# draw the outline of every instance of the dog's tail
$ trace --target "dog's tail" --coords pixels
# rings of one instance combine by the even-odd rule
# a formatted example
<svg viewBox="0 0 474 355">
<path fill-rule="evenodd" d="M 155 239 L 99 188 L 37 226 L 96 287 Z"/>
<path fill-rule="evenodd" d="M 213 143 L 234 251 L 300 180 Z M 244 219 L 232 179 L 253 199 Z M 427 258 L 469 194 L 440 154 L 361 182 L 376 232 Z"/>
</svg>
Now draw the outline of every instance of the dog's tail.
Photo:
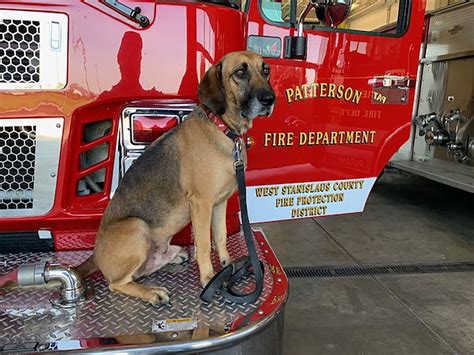
<svg viewBox="0 0 474 355">
<path fill-rule="evenodd" d="M 74 268 L 78 271 L 82 278 L 86 278 L 99 270 L 96 264 L 94 254 L 87 259 L 82 263 Z"/>
</svg>

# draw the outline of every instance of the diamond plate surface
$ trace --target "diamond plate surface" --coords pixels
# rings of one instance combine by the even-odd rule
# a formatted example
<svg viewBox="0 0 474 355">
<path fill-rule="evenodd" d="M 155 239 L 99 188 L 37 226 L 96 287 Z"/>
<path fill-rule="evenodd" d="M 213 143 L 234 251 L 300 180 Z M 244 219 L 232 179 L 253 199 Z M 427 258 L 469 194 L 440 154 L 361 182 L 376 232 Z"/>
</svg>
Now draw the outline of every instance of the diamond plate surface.
<svg viewBox="0 0 474 355">
<path fill-rule="evenodd" d="M 450 54 L 461 52 L 470 51 L 474 50 L 474 23 L 473 19 L 474 13 L 474 3 L 451 11 L 444 12 L 439 14 L 435 14 L 430 20 L 429 31 L 429 37 L 426 52 L 426 58 L 430 58 Z"/>
<path fill-rule="evenodd" d="M 195 317 L 199 327 L 206 326 L 220 334 L 224 332 L 224 327 L 229 323 L 254 311 L 261 302 L 267 299 L 273 289 L 273 278 L 258 243 L 256 243 L 259 255 L 265 266 L 264 290 L 258 302 L 254 304 L 239 305 L 225 300 L 220 295 L 215 297 L 212 303 L 207 304 L 198 299 L 201 289 L 197 265 L 193 256 L 193 247 L 187 247 L 191 257 L 190 261 L 185 265 L 167 266 L 151 276 L 144 278 L 139 282 L 167 287 L 172 293 L 170 304 L 156 307 L 138 299 L 110 292 L 105 281 L 99 272 L 87 280 L 88 285 L 94 288 L 94 297 L 72 310 L 56 309 L 50 303 L 51 296 L 57 291 L 53 288 L 17 288 L 9 290 L 0 290 L 0 346 L 11 343 L 38 342 L 48 342 L 73 339 L 87 339 L 97 337 L 113 337 L 117 335 L 151 333 L 153 320 Z M 0 257 L 0 274 L 6 273 L 23 263 L 40 261 L 46 259 L 76 266 L 91 254 L 87 251 L 5 255 Z M 231 257 L 235 258 L 247 254 L 243 236 L 239 234 L 228 237 L 228 247 Z M 252 279 L 248 278 L 243 280 L 237 289 L 250 291 L 253 287 Z M 219 267 L 218 256 L 213 251 L 212 258 L 216 271 Z"/>
</svg>

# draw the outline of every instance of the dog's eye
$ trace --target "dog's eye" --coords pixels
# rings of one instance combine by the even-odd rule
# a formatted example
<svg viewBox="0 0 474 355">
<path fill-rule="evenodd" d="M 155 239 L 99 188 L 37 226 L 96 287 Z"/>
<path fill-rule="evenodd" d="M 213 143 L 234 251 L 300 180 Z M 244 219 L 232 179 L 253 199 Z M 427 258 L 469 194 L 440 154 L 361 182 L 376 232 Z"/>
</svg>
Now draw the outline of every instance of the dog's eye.
<svg viewBox="0 0 474 355">
<path fill-rule="evenodd" d="M 270 74 L 270 68 L 266 67 L 264 67 L 263 69 L 263 73 L 266 77 L 267 76 Z"/>
<path fill-rule="evenodd" d="M 239 69 L 234 73 L 238 78 L 242 79 L 246 77 L 246 73 L 244 69 Z"/>
</svg>

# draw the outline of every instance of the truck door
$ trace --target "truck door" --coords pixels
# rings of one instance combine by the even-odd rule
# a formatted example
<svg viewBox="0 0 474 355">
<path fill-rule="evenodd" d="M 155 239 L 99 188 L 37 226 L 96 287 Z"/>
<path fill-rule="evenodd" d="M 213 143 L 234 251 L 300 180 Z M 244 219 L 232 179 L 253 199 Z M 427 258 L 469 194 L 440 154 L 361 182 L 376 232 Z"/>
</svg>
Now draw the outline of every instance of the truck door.
<svg viewBox="0 0 474 355">
<path fill-rule="evenodd" d="M 409 137 L 424 12 L 424 1 L 412 1 L 354 0 L 348 17 L 336 29 L 330 22 L 337 19 L 337 6 L 352 1 L 315 1 L 322 4 L 311 10 L 306 17 L 302 33 L 307 44 L 303 57 L 291 52 L 291 36 L 298 36 L 294 24 L 310 0 L 296 0 L 296 16 L 291 16 L 291 0 L 252 0 L 249 7 L 248 48 L 261 54 L 271 66 L 271 82 L 278 98 L 272 117 L 256 119 L 250 134 L 254 146 L 248 151 L 247 192 L 251 223 L 332 215 L 362 211 L 369 193 L 376 179 L 390 158 Z"/>
</svg>

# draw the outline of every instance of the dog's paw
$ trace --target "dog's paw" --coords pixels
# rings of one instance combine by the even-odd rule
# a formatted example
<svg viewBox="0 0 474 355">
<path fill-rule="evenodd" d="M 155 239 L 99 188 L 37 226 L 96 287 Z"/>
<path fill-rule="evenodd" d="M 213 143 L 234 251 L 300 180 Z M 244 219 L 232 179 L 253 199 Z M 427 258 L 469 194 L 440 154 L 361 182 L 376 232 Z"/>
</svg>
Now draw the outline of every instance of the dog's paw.
<svg viewBox="0 0 474 355">
<path fill-rule="evenodd" d="M 231 263 L 231 259 L 229 255 L 230 254 L 228 254 L 220 256 L 220 262 L 222 266 L 222 267 L 226 267 L 227 266 Z"/>
<path fill-rule="evenodd" d="M 201 281 L 202 286 L 205 287 L 213 277 L 215 275 L 212 273 L 208 273 L 210 274 L 202 275 L 200 279 Z"/>
<path fill-rule="evenodd" d="M 175 265 L 181 265 L 185 263 L 189 260 L 189 253 L 184 249 L 182 249 L 182 250 L 178 252 L 174 259 L 171 262 L 170 260 L 170 264 Z"/>
<path fill-rule="evenodd" d="M 152 304 L 155 305 L 164 304 L 168 304 L 169 302 L 170 293 L 166 288 L 162 287 L 150 287 L 150 288 L 145 295 L 146 300 Z"/>
<path fill-rule="evenodd" d="M 227 248 L 221 248 L 221 250 L 219 250 L 219 257 L 221 265 L 224 267 L 230 264 L 231 263 L 231 259 L 228 252 Z"/>
</svg>

